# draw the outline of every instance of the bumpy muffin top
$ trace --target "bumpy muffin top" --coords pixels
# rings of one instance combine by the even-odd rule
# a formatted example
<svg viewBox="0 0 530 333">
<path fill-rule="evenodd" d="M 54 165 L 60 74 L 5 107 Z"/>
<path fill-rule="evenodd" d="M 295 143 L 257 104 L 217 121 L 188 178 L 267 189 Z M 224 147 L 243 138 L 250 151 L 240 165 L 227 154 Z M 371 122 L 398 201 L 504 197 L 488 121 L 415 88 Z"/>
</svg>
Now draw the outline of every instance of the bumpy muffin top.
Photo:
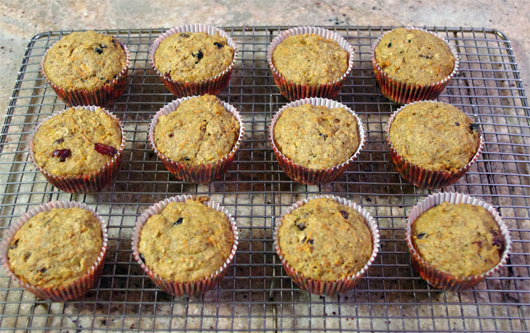
<svg viewBox="0 0 530 333">
<path fill-rule="evenodd" d="M 273 52 L 272 57 L 273 64 L 282 75 L 288 80 L 296 83 L 314 85 L 327 84 L 339 79 L 347 70 L 349 57 L 348 52 L 343 49 L 338 43 L 330 39 L 326 39 L 316 34 L 303 34 L 288 37 L 279 44 Z"/>
<path fill-rule="evenodd" d="M 102 249 L 103 238 L 100 223 L 93 213 L 85 209 L 79 208 L 57 208 L 49 211 L 42 212 L 29 219 L 16 233 L 10 244 L 8 252 L 9 265 L 17 277 L 23 281 L 35 286 L 47 288 L 55 288 L 68 285 L 86 274 L 95 263 Z"/>
<path fill-rule="evenodd" d="M 446 43 L 441 39 L 425 31 L 402 28 L 398 28 L 384 35 L 375 49 L 375 59 L 377 63 L 382 69 L 386 73 L 393 78 L 412 84 L 426 85 L 440 81 L 448 77 L 453 70 L 455 65 L 455 59 Z"/>
<path fill-rule="evenodd" d="M 120 44 L 111 36 L 104 35 L 93 31 L 75 32 L 64 37 L 50 48 L 43 63 L 44 70 L 49 80 L 56 85 L 64 89 L 81 89 L 94 90 L 113 81 L 126 66 L 126 55 L 124 50 Z"/>
<path fill-rule="evenodd" d="M 499 263 L 505 247 L 505 241 L 497 224 L 489 212 L 482 207 L 469 204 L 452 204 L 444 202 L 440 205 L 432 208 L 423 213 L 412 225 L 412 238 L 413 244 L 423 259 L 437 269 L 457 277 L 465 277 L 484 273 Z"/>
<path fill-rule="evenodd" d="M 473 124 L 472 120 L 461 111 L 450 104 L 442 103 L 421 102 L 407 106 L 396 115 L 390 127 L 390 141 L 395 150 L 409 162 L 426 169 L 440 171 L 444 170 L 453 172 L 465 166 L 475 156 L 480 144 L 480 136 L 477 125 Z"/>
<path fill-rule="evenodd" d="M 234 55 L 234 49 L 227 44 L 227 39 L 217 34 L 213 36 L 203 32 L 196 32 L 194 33 L 186 32 L 184 33 L 176 33 L 169 36 L 162 41 L 155 52 L 154 59 L 155 66 L 162 75 L 168 76 L 174 81 L 197 82 L 212 78 L 226 69 L 232 62 Z"/>
<path fill-rule="evenodd" d="M 343 205 L 332 199 L 320 198 L 311 200 L 306 204 L 294 210 L 285 216 L 279 230 L 279 244 L 281 252 L 288 264 L 306 277 L 323 281 L 335 281 L 356 273 L 364 267 L 370 258 L 373 248 L 371 232 L 364 219 L 357 211 L 350 207 Z"/>
<path fill-rule="evenodd" d="M 154 138 L 157 149 L 166 157 L 177 162 L 197 165 L 215 162 L 229 153 L 236 143 L 239 136 L 240 127 L 238 121 L 230 112 L 226 110 L 217 98 L 211 95 L 204 95 L 185 100 L 178 106 L 176 110 L 167 115 L 160 117 L 154 131 Z"/>
<path fill-rule="evenodd" d="M 121 145 L 122 135 L 118 122 L 99 108 L 94 111 L 82 108 L 78 109 L 70 108 L 60 114 L 54 116 L 43 123 L 36 132 L 33 140 L 35 161 L 39 166 L 55 176 L 73 176 L 87 174 L 98 170 L 106 165 L 118 151 Z"/>
<path fill-rule="evenodd" d="M 229 256 L 234 242 L 234 238 L 230 223 L 225 214 L 203 204 L 204 199 L 188 200 L 184 202 L 173 202 L 168 204 L 161 213 L 150 217 L 141 230 L 138 250 L 146 265 L 154 272 L 163 278 L 170 281 L 189 282 L 208 277 L 222 266 Z"/>
<path fill-rule="evenodd" d="M 278 149 L 292 161 L 307 168 L 319 169 L 332 167 L 348 160 L 358 149 L 360 142 L 359 130 L 356 118 L 344 108 L 335 108 L 331 109 L 323 106 L 316 106 L 309 104 L 285 109 L 277 121 L 274 128 L 274 139 Z"/>
</svg>

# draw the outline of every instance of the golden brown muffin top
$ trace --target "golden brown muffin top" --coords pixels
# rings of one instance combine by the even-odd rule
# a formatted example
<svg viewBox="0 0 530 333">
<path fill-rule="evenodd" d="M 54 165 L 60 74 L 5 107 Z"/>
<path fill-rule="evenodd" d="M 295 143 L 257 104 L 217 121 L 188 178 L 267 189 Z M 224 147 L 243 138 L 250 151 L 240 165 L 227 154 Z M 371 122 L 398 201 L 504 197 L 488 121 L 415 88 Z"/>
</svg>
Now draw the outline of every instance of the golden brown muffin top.
<svg viewBox="0 0 530 333">
<path fill-rule="evenodd" d="M 484 207 L 468 204 L 454 204 L 443 202 L 443 203 L 424 212 L 412 225 L 412 238 L 413 244 L 423 259 L 437 269 L 457 277 L 464 277 L 482 274 L 498 264 L 505 246 L 505 241 L 497 224 L 489 212 Z"/>
<path fill-rule="evenodd" d="M 375 59 L 377 63 L 382 69 L 386 73 L 392 78 L 412 84 L 426 85 L 441 81 L 449 76 L 453 70 L 455 65 L 455 59 L 448 45 L 441 39 L 428 32 L 418 30 L 402 28 L 398 28 L 384 35 L 378 44 L 375 49 Z"/>
<path fill-rule="evenodd" d="M 240 128 L 238 120 L 228 111 L 224 107 L 216 97 L 211 95 L 205 95 L 184 100 L 172 113 L 159 117 L 154 130 L 154 138 L 157 149 L 166 157 L 177 162 L 196 165 L 215 162 L 231 152 L 238 139 Z"/>
<path fill-rule="evenodd" d="M 189 282 L 208 277 L 222 266 L 229 256 L 234 242 L 234 237 L 229 220 L 225 214 L 205 205 L 202 199 L 194 200 L 190 199 L 185 202 L 171 202 L 158 214 L 151 216 L 141 229 L 138 250 L 146 265 L 155 273 L 168 281 Z"/>
<path fill-rule="evenodd" d="M 50 48 L 44 61 L 43 68 L 49 80 L 56 85 L 64 89 L 82 89 L 93 90 L 111 82 L 122 72 L 126 66 L 126 55 L 124 50 L 120 44 L 113 37 L 92 31 L 75 32 L 64 37 Z"/>
<path fill-rule="evenodd" d="M 360 143 L 360 136 L 356 118 L 344 108 L 328 108 L 324 106 L 316 106 L 309 104 L 304 104 L 300 106 L 287 108 L 281 114 L 274 127 L 274 140 L 279 150 L 292 161 L 307 168 L 318 169 L 328 168 L 346 162 L 357 150 Z"/>
<path fill-rule="evenodd" d="M 52 117 L 44 122 L 37 131 L 33 139 L 33 149 L 36 162 L 39 166 L 55 176 L 72 176 L 89 174 L 102 168 L 113 158 L 120 149 L 122 138 L 122 134 L 118 122 L 99 108 L 94 111 L 83 108 L 70 108 L 65 111 Z"/>
<path fill-rule="evenodd" d="M 184 32 L 170 35 L 161 42 L 155 52 L 154 59 L 155 66 L 162 75 L 168 76 L 174 81 L 197 82 L 211 78 L 222 72 L 232 63 L 234 55 L 234 49 L 227 44 L 227 39 L 217 34 L 213 36 L 203 32 Z"/>
<path fill-rule="evenodd" d="M 353 208 L 343 205 L 332 199 L 325 198 L 311 199 L 304 205 L 294 210 L 285 216 L 279 230 L 279 244 L 282 255 L 288 264 L 306 277 L 323 281 L 333 281 L 345 278 L 358 272 L 366 265 L 371 256 L 373 248 L 372 234 L 363 217 Z"/>
<path fill-rule="evenodd" d="M 316 34 L 303 34 L 288 37 L 277 46 L 273 52 L 272 57 L 273 64 L 282 75 L 288 80 L 296 83 L 313 85 L 328 84 L 341 78 L 348 68 L 349 54 L 338 43 L 330 39 L 326 39 Z"/>
<path fill-rule="evenodd" d="M 429 170 L 454 172 L 468 164 L 478 150 L 480 143 L 480 136 L 477 125 L 473 124 L 472 120 L 457 108 L 449 104 L 443 103 L 420 102 L 406 106 L 396 116 L 391 124 L 389 137 L 392 145 L 397 152 L 409 162 Z"/>
<path fill-rule="evenodd" d="M 57 208 L 39 213 L 28 220 L 15 234 L 10 244 L 8 252 L 9 265 L 18 278 L 31 285 L 43 288 L 55 288 L 68 285 L 88 273 L 90 269 L 96 262 L 98 257 L 102 250 L 102 237 L 101 224 L 91 211 L 77 207 L 75 208 Z"/>
</svg>

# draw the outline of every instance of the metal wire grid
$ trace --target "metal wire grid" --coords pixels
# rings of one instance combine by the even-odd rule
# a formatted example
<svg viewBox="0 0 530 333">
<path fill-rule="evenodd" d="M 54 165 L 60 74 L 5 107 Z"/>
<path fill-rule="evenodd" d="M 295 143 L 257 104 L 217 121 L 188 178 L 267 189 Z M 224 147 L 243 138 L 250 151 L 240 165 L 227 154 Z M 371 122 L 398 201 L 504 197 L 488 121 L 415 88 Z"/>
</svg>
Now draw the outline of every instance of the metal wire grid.
<svg viewBox="0 0 530 333">
<path fill-rule="evenodd" d="M 146 142 L 147 125 L 156 111 L 174 98 L 159 81 L 148 62 L 148 47 L 164 29 L 105 30 L 127 43 L 132 55 L 130 76 L 126 92 L 110 109 L 124 121 L 127 141 L 121 172 L 114 184 L 100 193 L 70 195 L 53 188 L 31 164 L 27 153 L 29 136 L 37 124 L 53 112 L 63 109 L 64 105 L 38 73 L 40 60 L 45 50 L 69 31 L 43 33 L 35 36 L 28 44 L 0 136 L 1 225 L 2 231 L 30 207 L 52 200 L 65 199 L 85 202 L 97 210 L 109 223 L 110 244 L 103 274 L 95 288 L 82 300 L 63 303 L 40 301 L 14 283 L 2 271 L 0 277 L 0 328 L 6 330 L 99 329 L 120 330 L 211 330 L 272 331 L 278 330 L 417 331 L 501 331 L 528 332 L 530 325 L 530 278 L 529 168 L 530 132 L 527 102 L 509 40 L 501 33 L 490 29 L 426 27 L 442 35 L 455 45 L 461 57 L 461 70 L 439 99 L 454 104 L 473 116 L 485 135 L 486 144 L 482 159 L 455 185 L 446 189 L 472 194 L 494 204 L 509 226 L 514 245 L 510 260 L 500 274 L 487 279 L 472 290 L 460 293 L 442 292 L 428 286 L 412 268 L 404 237 L 405 219 L 412 206 L 429 194 L 404 183 L 392 166 L 384 140 L 384 125 L 389 115 L 398 107 L 381 96 L 376 86 L 370 63 L 370 48 L 375 39 L 392 27 L 331 27 L 347 38 L 355 49 L 355 67 L 337 100 L 357 110 L 367 130 L 368 142 L 358 161 L 336 182 L 322 186 L 306 186 L 291 182 L 279 168 L 267 140 L 267 128 L 272 115 L 287 102 L 274 85 L 266 61 L 266 48 L 272 37 L 288 27 L 230 27 L 225 29 L 240 46 L 240 56 L 229 87 L 219 97 L 240 109 L 248 132 L 233 167 L 224 178 L 209 185 L 195 185 L 179 182 L 165 170 Z M 174 298 L 158 290 L 133 260 L 130 248 L 130 237 L 136 218 L 152 203 L 180 193 L 205 194 L 220 202 L 235 216 L 241 229 L 241 244 L 231 269 L 217 288 L 200 297 Z M 381 252 L 367 276 L 354 291 L 334 297 L 318 297 L 299 290 L 286 275 L 273 249 L 272 232 L 276 218 L 297 200 L 321 193 L 331 193 L 347 197 L 367 208 L 377 220 L 381 231 Z"/>
</svg>

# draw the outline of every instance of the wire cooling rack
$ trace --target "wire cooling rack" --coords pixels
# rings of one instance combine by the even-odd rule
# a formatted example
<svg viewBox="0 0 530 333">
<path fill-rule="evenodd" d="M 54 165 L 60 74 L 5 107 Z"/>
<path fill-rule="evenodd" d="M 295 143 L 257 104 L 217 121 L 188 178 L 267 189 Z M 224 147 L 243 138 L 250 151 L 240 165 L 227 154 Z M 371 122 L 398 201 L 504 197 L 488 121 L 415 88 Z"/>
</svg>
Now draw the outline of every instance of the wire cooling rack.
<svg viewBox="0 0 530 333">
<path fill-rule="evenodd" d="M 485 136 L 486 144 L 481 158 L 457 184 L 446 189 L 472 194 L 492 204 L 499 210 L 510 229 L 514 244 L 510 260 L 500 273 L 487 279 L 471 290 L 459 293 L 439 291 L 428 286 L 412 268 L 404 236 L 405 219 L 412 206 L 429 194 L 403 182 L 394 169 L 384 141 L 384 123 L 397 106 L 381 96 L 377 89 L 370 61 L 371 43 L 390 27 L 330 27 L 344 36 L 355 47 L 354 69 L 337 99 L 355 110 L 366 126 L 368 142 L 359 158 L 339 180 L 325 186 L 306 186 L 291 182 L 279 168 L 267 139 L 267 128 L 272 115 L 287 102 L 275 87 L 266 62 L 266 48 L 273 37 L 287 27 L 229 27 L 225 29 L 239 45 L 240 55 L 229 86 L 219 97 L 240 110 L 248 132 L 231 170 L 220 180 L 207 185 L 181 183 L 168 173 L 147 144 L 146 135 L 149 121 L 159 108 L 174 99 L 151 69 L 148 60 L 148 47 L 164 29 L 105 30 L 127 44 L 132 56 L 130 75 L 126 92 L 110 109 L 124 121 L 127 140 L 121 171 L 116 181 L 101 193 L 71 195 L 53 188 L 28 160 L 28 138 L 37 124 L 53 112 L 63 109 L 64 105 L 39 74 L 39 62 L 45 50 L 70 31 L 41 33 L 32 38 L 27 47 L 0 136 L 1 225 L 2 231 L 30 207 L 56 199 L 83 201 L 94 208 L 109 222 L 110 243 L 103 274 L 96 286 L 82 300 L 63 303 L 40 301 L 16 284 L 2 271 L 0 277 L 0 328 L 8 330 L 133 330 L 182 330 L 301 331 L 316 330 L 383 331 L 492 332 L 503 331 L 528 332 L 530 325 L 530 285 L 529 156 L 530 144 L 529 109 L 509 40 L 500 32 L 488 29 L 427 27 L 443 36 L 456 46 L 461 58 L 461 70 L 438 99 L 456 105 L 475 118 Z M 235 217 L 241 229 L 241 242 L 234 263 L 218 287 L 200 297 L 174 298 L 157 289 L 132 258 L 129 240 L 136 218 L 152 203 L 180 193 L 205 194 L 222 203 Z M 276 220 L 294 201 L 322 193 L 331 193 L 346 197 L 362 205 L 377 219 L 381 232 L 381 251 L 367 275 L 353 291 L 334 297 L 319 297 L 299 290 L 286 275 L 273 249 L 272 232 Z"/>
</svg>

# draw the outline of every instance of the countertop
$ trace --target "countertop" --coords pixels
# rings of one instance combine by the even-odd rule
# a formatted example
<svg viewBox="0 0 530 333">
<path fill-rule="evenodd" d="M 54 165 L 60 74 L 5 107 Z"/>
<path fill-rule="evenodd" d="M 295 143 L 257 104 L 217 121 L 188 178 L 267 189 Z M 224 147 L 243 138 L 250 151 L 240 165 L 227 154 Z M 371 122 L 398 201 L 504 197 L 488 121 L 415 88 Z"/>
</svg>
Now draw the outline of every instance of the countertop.
<svg viewBox="0 0 530 333">
<path fill-rule="evenodd" d="M 0 4 L 0 54 L 2 58 L 2 75 L 0 79 L 0 114 L 5 114 L 26 46 L 31 37 L 40 32 L 53 30 L 155 27 L 168 27 L 188 23 L 206 23 L 219 26 L 238 25 L 402 25 L 494 28 L 506 34 L 511 41 L 524 85 L 528 88 L 530 81 L 530 38 L 530 24 L 527 19 L 530 13 L 527 0 L 460 0 L 436 1 L 416 0 L 350 1 L 346 0 L 326 1 L 303 1 L 255 0 L 242 2 L 235 0 L 215 1 L 207 0 L 194 2 L 165 0 L 157 1 L 125 0 L 90 1 L 30 0 L 3 0 Z"/>
</svg>

